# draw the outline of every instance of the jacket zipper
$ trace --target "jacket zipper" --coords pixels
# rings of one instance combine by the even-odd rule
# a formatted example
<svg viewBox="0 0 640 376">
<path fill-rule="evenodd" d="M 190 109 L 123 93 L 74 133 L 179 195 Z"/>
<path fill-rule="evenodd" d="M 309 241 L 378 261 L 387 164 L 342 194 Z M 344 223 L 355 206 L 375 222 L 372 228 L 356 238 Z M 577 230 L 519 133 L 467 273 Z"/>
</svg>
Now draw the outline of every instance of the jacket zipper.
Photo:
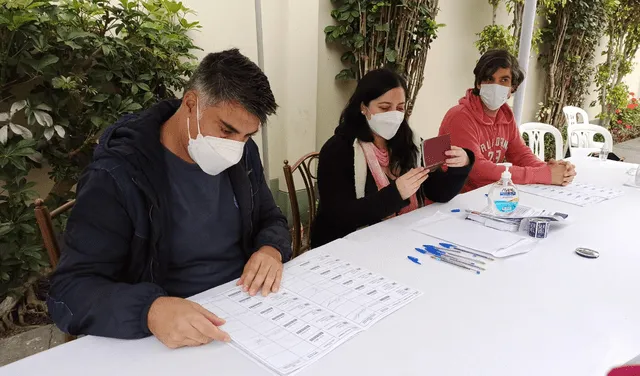
<svg viewBox="0 0 640 376">
<path fill-rule="evenodd" d="M 155 284 L 155 274 L 153 265 L 154 261 L 154 254 L 151 253 L 149 263 L 149 271 L 151 282 Z M 153 199 L 149 194 L 146 189 L 141 186 L 136 179 L 132 177 L 133 182 L 144 194 L 151 202 Z M 152 214 L 155 206 L 152 201 L 149 211 L 148 215 L 152 233 L 153 233 L 153 219 Z M 153 243 L 153 249 L 154 253 L 159 251 L 157 249 L 157 244 Z M 154 239 L 150 239 L 150 241 L 155 241 Z"/>
</svg>

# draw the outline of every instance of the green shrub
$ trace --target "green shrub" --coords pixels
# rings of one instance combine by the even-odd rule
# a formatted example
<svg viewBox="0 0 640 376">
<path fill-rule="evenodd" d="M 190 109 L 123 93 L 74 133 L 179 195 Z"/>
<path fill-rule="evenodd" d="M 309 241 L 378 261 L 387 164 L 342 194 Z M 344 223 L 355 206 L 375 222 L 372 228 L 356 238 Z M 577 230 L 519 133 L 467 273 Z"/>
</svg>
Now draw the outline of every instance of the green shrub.
<svg viewBox="0 0 640 376">
<path fill-rule="evenodd" d="M 0 180 L 4 184 L 0 190 L 0 303 L 9 293 L 20 294 L 30 277 L 41 275 L 49 263 L 42 248 L 33 214 L 34 183 L 26 181 L 29 171 L 45 161 L 51 169 L 50 177 L 56 182 L 46 201 L 49 207 L 57 206 L 69 198 L 81 172 L 90 161 L 94 146 L 103 129 L 124 114 L 146 108 L 159 100 L 175 96 L 174 91 L 180 92 L 195 65 L 191 51 L 196 48 L 187 33 L 199 27 L 198 22 L 190 22 L 184 17 L 191 12 L 179 2 L 167 0 L 121 0 L 116 4 L 103 0 L 64 0 L 58 1 L 0 0 Z"/>
</svg>

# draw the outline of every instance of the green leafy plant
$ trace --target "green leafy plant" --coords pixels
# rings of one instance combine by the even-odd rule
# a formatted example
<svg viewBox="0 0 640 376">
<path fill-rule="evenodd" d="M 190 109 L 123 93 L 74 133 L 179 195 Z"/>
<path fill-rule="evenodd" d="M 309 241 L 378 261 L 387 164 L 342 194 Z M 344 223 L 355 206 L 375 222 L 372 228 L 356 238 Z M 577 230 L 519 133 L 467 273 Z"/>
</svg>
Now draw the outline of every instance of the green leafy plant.
<svg viewBox="0 0 640 376">
<path fill-rule="evenodd" d="M 594 60 L 596 48 L 602 36 L 606 23 L 605 12 L 606 0 L 542 0 L 541 14 L 547 19 L 547 24 L 541 31 L 541 38 L 542 42 L 539 58 L 546 72 L 545 81 L 544 101 L 538 112 L 538 119 L 542 122 L 554 125 L 562 129 L 565 123 L 562 108 L 567 105 L 581 106 L 593 80 L 595 71 Z"/>
<path fill-rule="evenodd" d="M 634 92 L 630 92 L 625 94 L 625 103 L 613 111 L 614 117 L 610 126 L 610 130 L 614 139 L 614 142 L 622 142 L 639 137 L 640 137 L 640 101 Z"/>
<path fill-rule="evenodd" d="M 422 86 L 426 61 L 431 42 L 436 38 L 438 29 L 444 25 L 436 23 L 435 19 L 438 11 L 438 0 L 331 0 L 336 8 L 330 13 L 337 24 L 328 26 L 324 30 L 327 42 L 340 44 L 346 50 L 340 59 L 348 66 L 336 75 L 336 79 L 359 79 L 370 70 L 385 67 L 395 70 L 407 78 L 408 87 L 406 113 L 410 115 L 418 92 Z"/>
<path fill-rule="evenodd" d="M 481 32 L 476 34 L 480 38 L 474 43 L 481 55 L 489 50 L 494 49 L 507 49 L 513 56 L 518 56 L 524 9 L 524 0 L 504 0 L 508 12 L 512 17 L 512 21 L 510 25 L 506 26 L 496 24 L 497 12 L 499 6 L 503 0 L 487 0 L 492 7 L 492 24 L 485 26 Z M 541 33 L 540 29 L 535 29 L 532 39 L 532 47 L 537 53 L 541 38 Z"/>
<path fill-rule="evenodd" d="M 622 107 L 622 103 L 626 102 L 628 89 L 622 81 L 625 76 L 632 72 L 634 58 L 640 46 L 640 0 L 606 0 L 605 4 L 606 26 L 606 34 L 608 38 L 607 50 L 602 53 L 606 56 L 606 61 L 598 66 L 598 73 L 596 77 L 596 83 L 598 87 L 601 110 L 599 117 L 602 121 L 602 125 L 606 126 L 616 117 L 613 111 L 618 108 Z"/>
<path fill-rule="evenodd" d="M 480 33 L 476 34 L 479 38 L 475 43 L 481 55 L 492 49 L 507 49 L 512 55 L 517 56 L 518 52 L 516 46 L 516 42 L 513 36 L 505 26 L 501 25 L 487 25 Z"/>
<path fill-rule="evenodd" d="M 479 38 L 475 43 L 481 55 L 492 49 L 507 49 L 512 55 L 517 56 L 518 52 L 519 36 L 521 23 L 516 24 L 515 19 L 519 16 L 521 21 L 522 14 L 520 5 L 517 9 L 513 6 L 521 4 L 519 0 L 509 0 L 510 10 L 514 12 L 514 22 L 508 27 L 496 24 L 497 12 L 502 0 L 487 0 L 492 7 L 492 24 L 485 26 L 481 32 L 476 34 Z M 508 29 L 513 28 L 513 33 Z"/>
<path fill-rule="evenodd" d="M 25 293 L 29 295 L 33 281 L 46 272 L 48 261 L 42 249 L 33 215 L 34 183 L 26 181 L 29 171 L 46 163 L 55 184 L 45 199 L 48 207 L 55 207 L 73 196 L 72 190 L 81 172 L 90 161 L 94 146 L 103 129 L 125 114 L 146 108 L 161 99 L 175 97 L 174 91 L 180 91 L 195 65 L 192 50 L 196 48 L 187 33 L 199 27 L 198 22 L 190 22 L 185 18 L 191 11 L 180 2 L 169 0 L 64 0 L 58 1 L 0 0 L 0 181 L 5 182 L 0 192 L 0 316 L 3 320 L 0 331 L 12 327 L 15 315 L 11 311 L 18 298 Z M 19 311 L 18 319 L 22 322 L 24 310 Z"/>
</svg>

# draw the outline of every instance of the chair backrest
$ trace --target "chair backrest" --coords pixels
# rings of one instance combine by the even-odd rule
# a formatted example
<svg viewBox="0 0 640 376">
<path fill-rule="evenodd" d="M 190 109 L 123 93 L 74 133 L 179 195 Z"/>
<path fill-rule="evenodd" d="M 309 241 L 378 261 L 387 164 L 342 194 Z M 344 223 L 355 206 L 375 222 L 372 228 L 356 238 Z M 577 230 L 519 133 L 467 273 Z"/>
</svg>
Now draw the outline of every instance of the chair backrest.
<svg viewBox="0 0 640 376">
<path fill-rule="evenodd" d="M 559 130 L 553 126 L 548 124 L 533 122 L 520 124 L 519 130 L 521 135 L 526 134 L 528 135 L 528 143 L 531 150 L 537 157 L 543 161 L 545 160 L 545 143 L 544 139 L 546 133 L 550 133 L 554 137 L 555 147 L 555 154 L 553 157 L 557 160 L 561 160 L 563 157 L 563 139 Z"/>
<path fill-rule="evenodd" d="M 293 257 L 296 257 L 310 248 L 310 244 L 311 232 L 317 209 L 317 196 L 316 192 L 317 170 L 317 164 L 320 153 L 314 152 L 306 155 L 301 158 L 291 167 L 286 159 L 283 168 L 285 180 L 286 181 L 293 221 L 292 232 L 292 239 Z M 304 227 L 296 193 L 297 193 L 294 180 L 295 171 L 299 171 L 306 193 L 309 207 L 307 219 L 308 223 L 306 229 Z"/>
<path fill-rule="evenodd" d="M 51 265 L 54 270 L 57 266 L 60 258 L 60 246 L 58 242 L 58 238 L 53 223 L 53 219 L 62 214 L 70 210 L 75 205 L 75 200 L 72 200 L 66 203 L 50 212 L 42 199 L 37 199 L 35 202 L 35 216 L 42 235 L 44 245 L 47 251 Z M 65 332 L 64 342 L 69 342 L 77 338 L 76 336 L 66 333 Z"/>
<path fill-rule="evenodd" d="M 572 156 L 585 156 L 592 152 L 598 152 L 603 147 L 611 153 L 613 150 L 613 139 L 611 133 L 605 128 L 601 126 L 592 124 L 577 124 L 568 129 L 568 134 L 567 143 Z M 604 137 L 605 141 L 604 143 L 599 143 L 594 141 L 594 137 L 596 134 L 600 134 Z"/>
<path fill-rule="evenodd" d="M 562 109 L 567 122 L 567 126 L 571 126 L 579 124 L 589 124 L 589 119 L 588 115 L 585 110 L 578 107 L 572 106 L 566 106 Z M 578 120 L 578 114 L 581 118 L 581 121 Z"/>
<path fill-rule="evenodd" d="M 567 123 L 567 140 L 564 151 L 570 150 L 572 156 L 585 156 L 592 152 L 598 151 L 605 145 L 610 152 L 612 149 L 613 142 L 607 143 L 607 137 L 608 131 L 602 127 L 590 124 L 588 115 L 585 110 L 574 106 L 564 106 L 563 110 Z M 596 142 L 593 138 L 597 133 L 603 134 L 605 138 L 605 143 Z M 578 115 L 582 119 L 578 120 Z"/>
<path fill-rule="evenodd" d="M 42 235 L 44 245 L 48 253 L 51 265 L 55 270 L 60 258 L 60 246 L 57 239 L 57 235 L 52 220 L 59 215 L 64 213 L 72 208 L 75 203 L 75 199 L 70 201 L 50 212 L 42 199 L 37 199 L 35 203 L 35 216 Z"/>
</svg>

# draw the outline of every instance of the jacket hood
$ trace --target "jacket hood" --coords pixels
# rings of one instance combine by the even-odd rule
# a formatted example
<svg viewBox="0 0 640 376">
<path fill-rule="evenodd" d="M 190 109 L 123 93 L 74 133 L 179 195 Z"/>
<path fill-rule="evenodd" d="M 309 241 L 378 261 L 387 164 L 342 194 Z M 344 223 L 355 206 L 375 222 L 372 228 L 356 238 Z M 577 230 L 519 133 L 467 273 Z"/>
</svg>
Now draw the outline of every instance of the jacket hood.
<svg viewBox="0 0 640 376">
<path fill-rule="evenodd" d="M 465 107 L 474 118 L 478 124 L 483 125 L 490 126 L 494 124 L 510 124 L 514 118 L 513 112 L 507 103 L 503 104 L 499 109 L 494 120 L 484 112 L 484 108 L 480 96 L 473 94 L 473 89 L 468 89 L 465 96 L 459 100 L 459 104 Z"/>
<path fill-rule="evenodd" d="M 181 104 L 181 100 L 174 99 L 160 102 L 146 110 L 141 112 L 124 116 L 104 132 L 94 153 L 94 162 L 104 159 L 115 159 L 120 161 L 119 166 L 127 170 L 136 185 L 158 206 L 164 205 L 166 198 L 157 192 L 167 191 L 168 187 L 165 170 L 164 150 L 160 140 L 160 132 L 163 125 L 177 111 Z"/>
<path fill-rule="evenodd" d="M 141 170 L 153 164 L 163 157 L 163 152 L 160 141 L 160 133 L 162 125 L 177 111 L 181 104 L 181 100 L 175 99 L 160 102 L 146 110 L 138 113 L 126 115 L 106 130 L 100 138 L 99 144 L 94 153 L 94 161 L 110 157 L 117 157 L 125 160 L 137 170 Z"/>
</svg>

